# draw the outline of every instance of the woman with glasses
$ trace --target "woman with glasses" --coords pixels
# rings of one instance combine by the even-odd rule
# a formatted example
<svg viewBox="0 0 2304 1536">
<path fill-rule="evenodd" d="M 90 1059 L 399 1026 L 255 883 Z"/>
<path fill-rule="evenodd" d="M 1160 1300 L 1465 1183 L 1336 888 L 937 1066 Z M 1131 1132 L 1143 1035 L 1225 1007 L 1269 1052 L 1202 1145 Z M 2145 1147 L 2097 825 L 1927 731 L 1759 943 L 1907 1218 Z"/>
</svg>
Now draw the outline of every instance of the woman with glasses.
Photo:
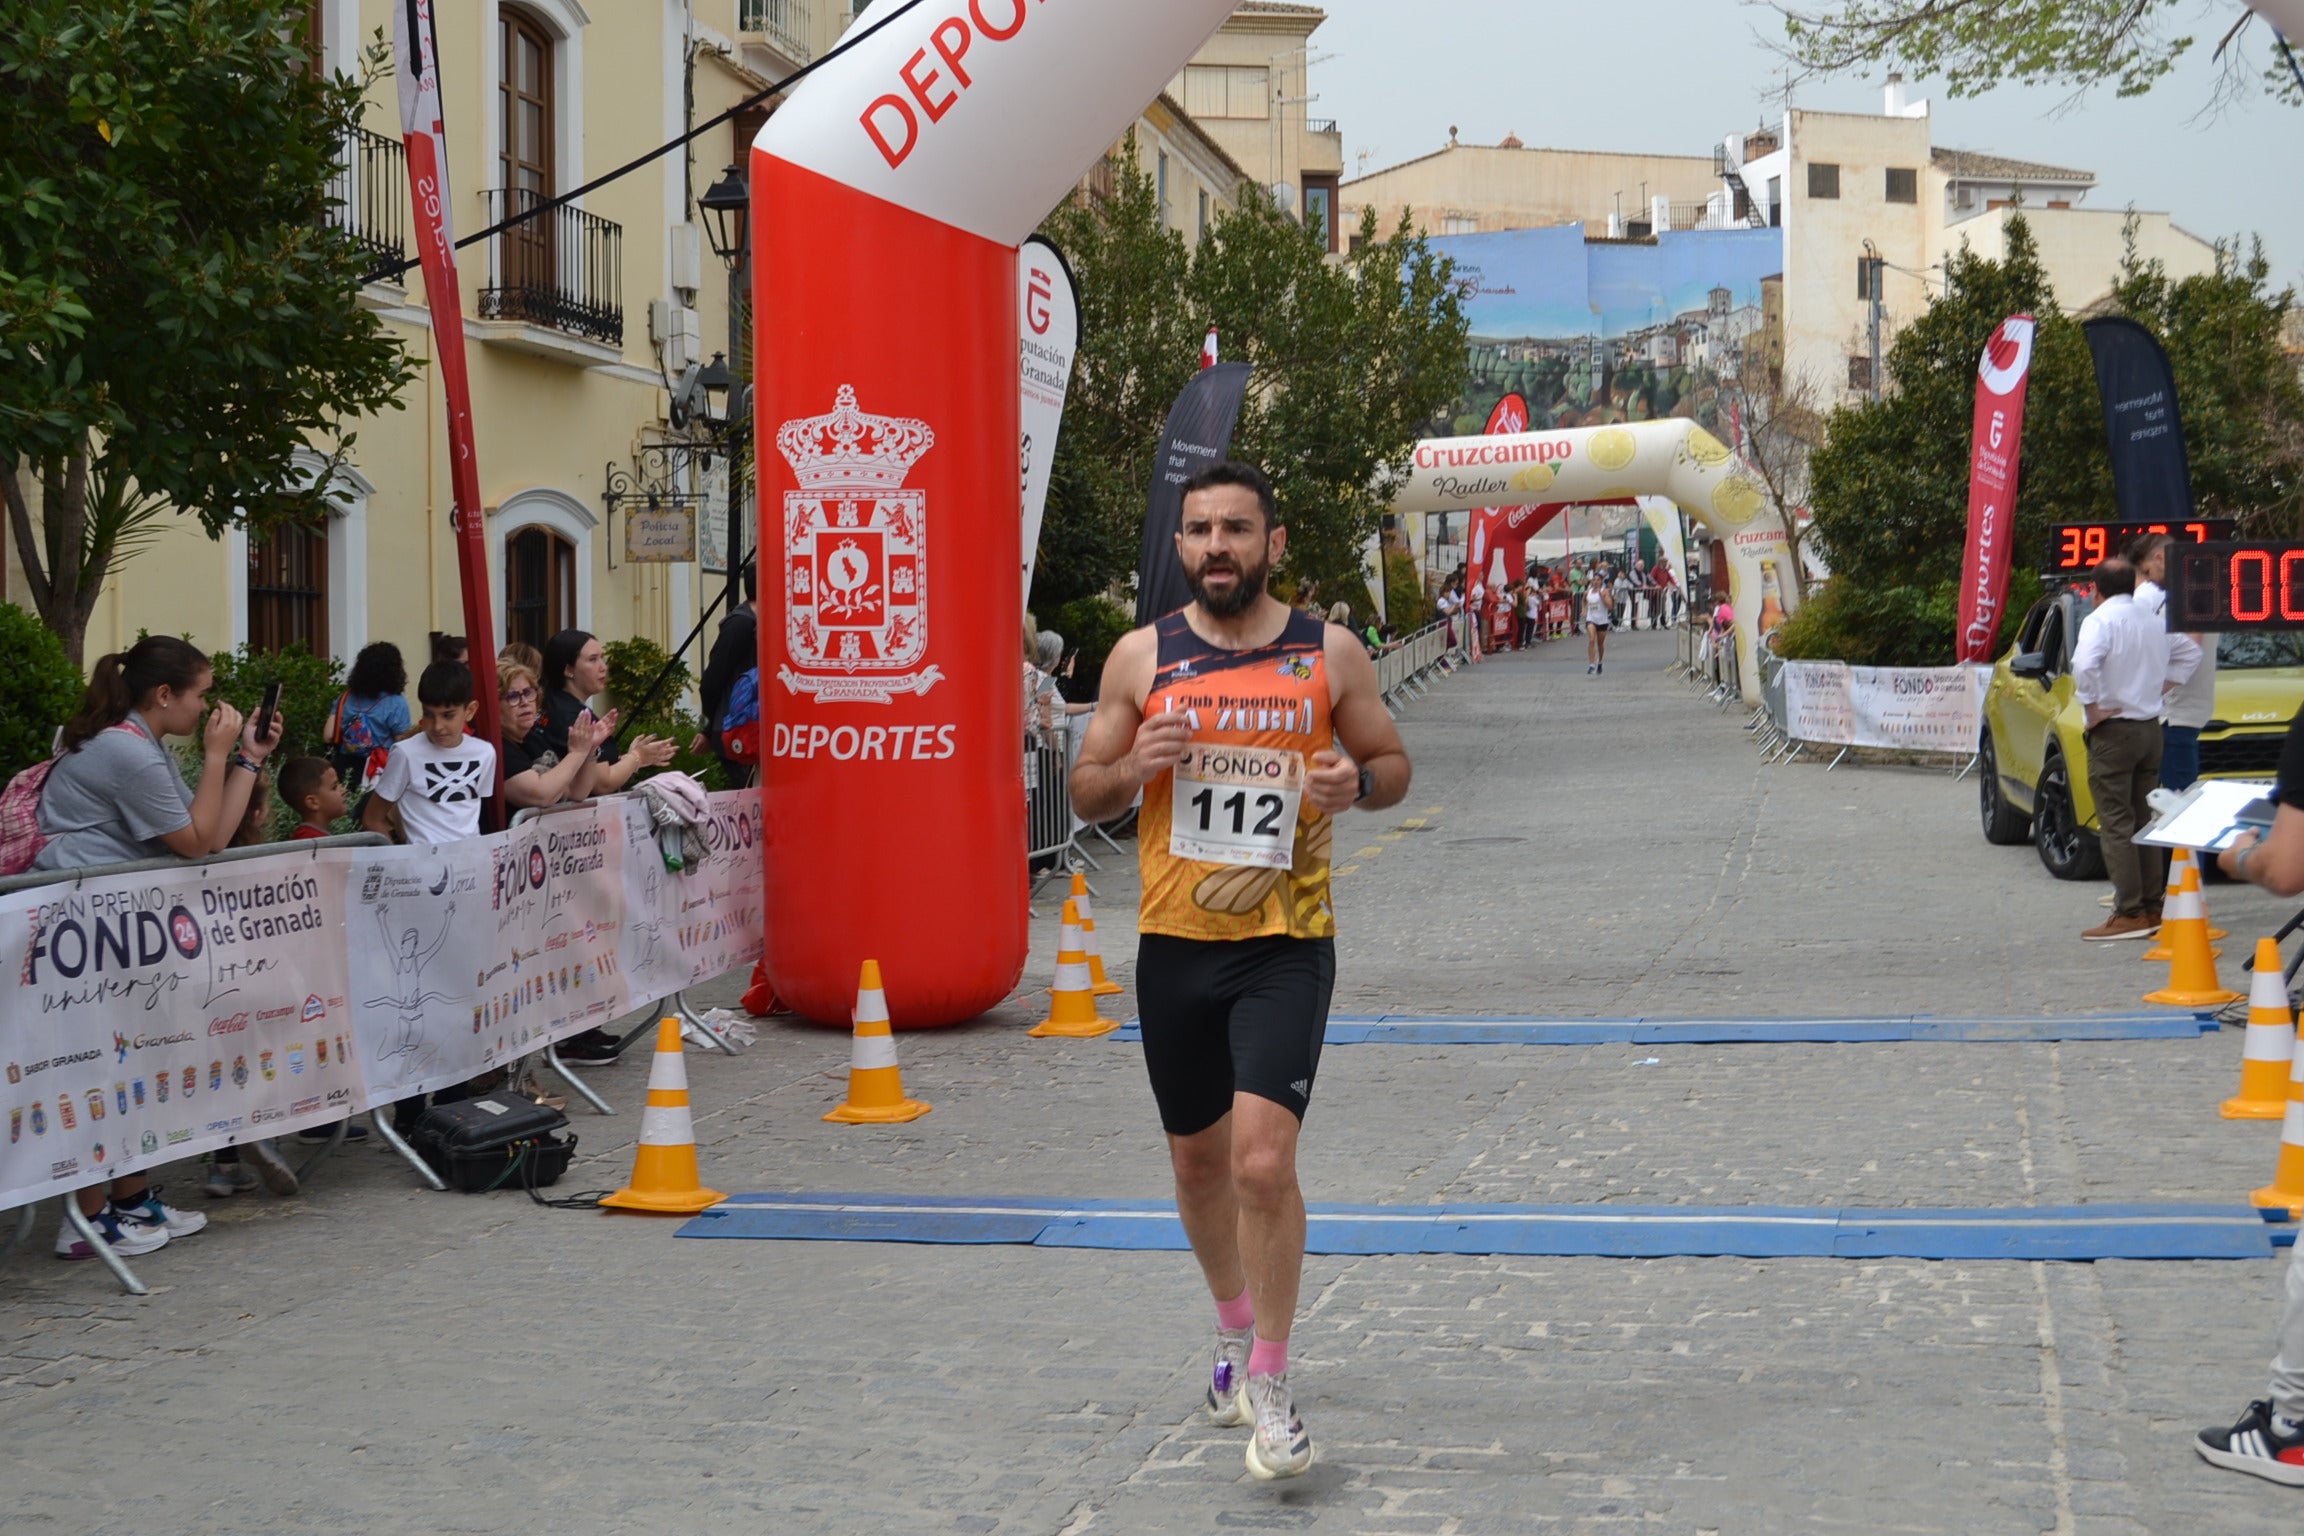
<svg viewBox="0 0 2304 1536">
<path fill-rule="evenodd" d="M 559 753 L 540 728 L 542 693 L 537 673 L 518 661 L 501 661 L 498 668 L 505 797 L 514 809 L 538 808 L 591 794 L 599 765 L 591 753 L 606 732 L 588 709 L 581 710 L 567 730 L 568 752 Z"/>
</svg>

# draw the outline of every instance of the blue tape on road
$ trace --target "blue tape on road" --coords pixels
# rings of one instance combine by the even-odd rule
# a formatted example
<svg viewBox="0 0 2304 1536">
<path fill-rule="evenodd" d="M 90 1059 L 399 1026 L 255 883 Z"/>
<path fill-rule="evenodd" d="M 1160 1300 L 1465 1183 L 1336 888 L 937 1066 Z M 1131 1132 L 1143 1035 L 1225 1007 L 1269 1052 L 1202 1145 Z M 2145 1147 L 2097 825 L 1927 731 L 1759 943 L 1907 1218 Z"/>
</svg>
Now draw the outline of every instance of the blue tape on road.
<svg viewBox="0 0 2304 1536">
<path fill-rule="evenodd" d="M 1330 1045 L 1391 1044 L 1434 1045 L 1493 1044 L 1530 1045 L 1939 1042 L 2004 1043 L 2147 1039 L 2190 1039 L 2218 1032 L 2213 1015 L 2171 1012 L 2053 1017 L 1968 1017 L 1902 1016 L 1803 1018 L 1653 1018 L 1579 1019 L 1520 1017 L 1447 1018 L 1411 1015 L 1332 1015 L 1323 1038 Z M 1109 1038 L 1120 1041 L 1141 1041 L 1140 1020 L 1132 1018 Z"/>
<path fill-rule="evenodd" d="M 1438 1206 L 1318 1205 L 1308 1208 L 1307 1252 L 1328 1255 L 1432 1254 L 1642 1257 L 1693 1256 L 2056 1260 L 2131 1259 L 2232 1259 L 2270 1256 L 2279 1233 L 2250 1207 L 2159 1203 L 2045 1208 L 1905 1209 L 1651 1206 L 1442 1205 Z M 1125 1251 L 1181 1251 L 1188 1246 L 1170 1201 L 1077 1201 L 844 1194 L 752 1194 L 733 1197 L 682 1226 L 679 1237 L 1019 1245 Z"/>
</svg>

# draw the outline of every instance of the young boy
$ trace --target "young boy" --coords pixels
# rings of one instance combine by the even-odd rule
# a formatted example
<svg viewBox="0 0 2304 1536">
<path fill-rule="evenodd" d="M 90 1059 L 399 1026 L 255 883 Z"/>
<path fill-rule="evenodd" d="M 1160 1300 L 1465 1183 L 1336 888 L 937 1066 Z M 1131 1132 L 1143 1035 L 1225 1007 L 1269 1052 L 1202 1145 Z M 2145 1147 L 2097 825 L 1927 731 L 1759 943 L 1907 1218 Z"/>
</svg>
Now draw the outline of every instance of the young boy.
<svg viewBox="0 0 2304 1536">
<path fill-rule="evenodd" d="M 345 791 L 336 769 L 323 758 L 305 757 L 292 760 L 280 771 L 276 787 L 281 802 L 300 819 L 287 840 L 305 840 L 329 836 L 331 824 L 347 815 Z"/>
<path fill-rule="evenodd" d="M 431 845 L 479 836 L 482 800 L 495 788 L 496 747 L 465 732 L 477 708 L 473 676 L 466 663 L 436 660 L 424 670 L 417 689 L 422 712 L 418 732 L 395 744 L 364 808 L 364 820 L 372 831 L 389 832 L 384 813 L 395 810 L 409 842 Z"/>
</svg>

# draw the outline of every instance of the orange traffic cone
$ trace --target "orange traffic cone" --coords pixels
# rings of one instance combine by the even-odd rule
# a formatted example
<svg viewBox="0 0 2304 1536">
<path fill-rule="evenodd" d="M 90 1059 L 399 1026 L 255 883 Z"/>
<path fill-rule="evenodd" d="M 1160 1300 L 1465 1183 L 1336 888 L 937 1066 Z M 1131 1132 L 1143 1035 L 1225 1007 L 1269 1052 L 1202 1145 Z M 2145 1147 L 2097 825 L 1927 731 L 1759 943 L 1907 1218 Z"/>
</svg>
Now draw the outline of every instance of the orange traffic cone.
<svg viewBox="0 0 2304 1536">
<path fill-rule="evenodd" d="M 2277 940 L 2267 937 L 2259 940 L 2253 969 L 2239 1093 L 2220 1106 L 2223 1118 L 2252 1119 L 2280 1119 L 2286 1114 L 2291 1065 L 2295 1052 L 2296 1034 Z"/>
<path fill-rule="evenodd" d="M 604 1208 L 655 1213 L 694 1214 L 722 1201 L 726 1195 L 700 1185 L 679 1023 L 675 1018 L 661 1019 L 631 1185 L 600 1201 Z"/>
<path fill-rule="evenodd" d="M 1105 971 L 1087 884 L 1083 873 L 1075 871 L 1072 878 L 1071 899 L 1077 908 L 1092 982 L 1091 993 L 1096 996 L 1116 995 L 1124 990 L 1120 985 L 1110 980 Z"/>
<path fill-rule="evenodd" d="M 1098 1016 L 1086 954 L 1083 950 L 1078 907 L 1069 897 L 1064 906 L 1057 968 L 1052 993 L 1052 1014 L 1028 1033 L 1035 1037 L 1096 1038 L 1119 1028 L 1118 1023 Z"/>
<path fill-rule="evenodd" d="M 2143 997 L 2148 1003 L 2191 1008 L 2218 1007 L 2240 999 L 2241 994 L 2224 989 L 2218 978 L 2207 935 L 2207 925 L 2200 897 L 2197 868 L 2187 863 L 2180 887 L 2164 908 L 2162 932 L 2172 951 L 2168 986 Z"/>
<path fill-rule="evenodd" d="M 2193 864 L 2193 855 L 2190 849 L 2179 848 L 2171 851 L 2162 905 L 2164 910 L 2173 900 L 2180 886 L 2184 868 Z M 2141 958 L 2153 962 L 2168 962 L 2174 958 L 2163 929 L 2163 934 Z M 2211 944 L 2228 936 L 2228 932 L 2211 926 L 2207 931 Z M 2208 917 L 2203 890 L 2202 915 L 2204 920 Z M 2212 958 L 2221 958 L 2222 950 L 2211 949 Z"/>
<path fill-rule="evenodd" d="M 878 964 L 869 958 L 861 966 L 858 997 L 853 1014 L 852 1057 L 847 1101 L 822 1117 L 826 1121 L 846 1123 L 902 1123 L 930 1113 L 931 1105 L 905 1097 Z"/>
<path fill-rule="evenodd" d="M 2251 1204 L 2256 1208 L 2266 1210 L 2286 1210 L 2292 1219 L 2304 1219 L 2304 1079 L 2295 1074 L 2304 1071 L 2304 1052 L 2298 1052 L 2287 1085 L 2280 1145 L 2274 1180 L 2270 1184 L 2251 1193 Z"/>
</svg>

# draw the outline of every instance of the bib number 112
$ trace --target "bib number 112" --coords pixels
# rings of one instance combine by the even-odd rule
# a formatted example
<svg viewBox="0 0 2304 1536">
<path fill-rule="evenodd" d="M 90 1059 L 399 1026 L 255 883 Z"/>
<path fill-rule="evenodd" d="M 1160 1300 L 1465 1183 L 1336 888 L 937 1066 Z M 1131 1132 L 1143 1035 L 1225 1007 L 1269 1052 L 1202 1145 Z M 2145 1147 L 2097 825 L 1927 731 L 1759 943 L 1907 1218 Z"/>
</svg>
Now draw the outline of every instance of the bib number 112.
<svg viewBox="0 0 2304 1536">
<path fill-rule="evenodd" d="M 1197 814 L 1197 830 L 1204 835 L 1218 829 L 1214 821 L 1229 817 L 1229 832 L 1235 837 L 1246 835 L 1262 838 L 1273 837 L 1278 831 L 1288 802 L 1281 794 L 1269 792 L 1254 794 L 1253 810 L 1257 818 L 1251 832 L 1246 825 L 1251 812 L 1250 793 L 1243 789 L 1232 789 L 1219 800 L 1215 788 L 1204 788 L 1190 798 L 1189 805 Z"/>
</svg>

